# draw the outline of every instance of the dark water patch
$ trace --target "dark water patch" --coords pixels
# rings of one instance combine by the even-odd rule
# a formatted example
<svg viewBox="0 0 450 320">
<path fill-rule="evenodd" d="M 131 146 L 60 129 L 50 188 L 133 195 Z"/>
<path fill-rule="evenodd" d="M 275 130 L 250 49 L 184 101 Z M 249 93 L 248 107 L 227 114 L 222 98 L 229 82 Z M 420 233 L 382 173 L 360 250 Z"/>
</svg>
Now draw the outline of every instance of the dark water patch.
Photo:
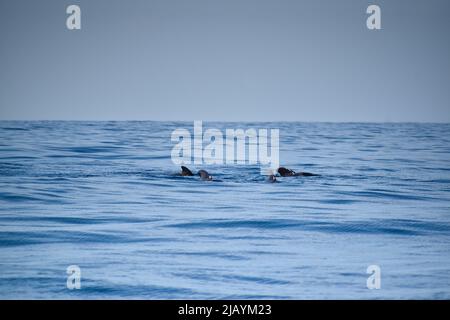
<svg viewBox="0 0 450 320">
<path fill-rule="evenodd" d="M 81 217 L 73 217 L 69 216 L 65 217 L 39 216 L 24 216 L 18 215 L 16 216 L 0 216 L 0 223 L 9 222 L 23 222 L 29 224 L 34 224 L 44 222 L 59 224 L 76 225 L 83 225 L 115 223 L 152 223 L 162 221 L 162 219 L 149 219 L 125 217 L 110 217 L 106 218 L 96 217 L 87 218 Z"/>
<path fill-rule="evenodd" d="M 406 200 L 423 201 L 428 200 L 430 201 L 435 200 L 433 197 L 421 195 L 410 195 L 402 193 L 384 190 L 372 189 L 371 191 L 370 189 L 365 191 L 336 191 L 336 193 L 348 196 L 351 196 L 367 198 L 389 199 L 400 200 Z"/>
<path fill-rule="evenodd" d="M 22 155 L 17 155 L 13 156 L 2 156 L 1 159 L 4 160 L 18 160 L 16 161 L 25 160 L 30 160 L 39 159 L 39 157 L 38 156 Z"/>
<path fill-rule="evenodd" d="M 435 179 L 431 180 L 426 180 L 422 182 L 429 183 L 437 183 L 446 184 L 450 184 L 450 179 Z"/>
<path fill-rule="evenodd" d="M 11 169 L 23 168 L 26 167 L 26 166 L 20 163 L 12 162 L 0 162 L 0 169 L 6 168 Z"/>
<path fill-rule="evenodd" d="M 30 231 L 29 232 L 15 231 L 0 232 L 0 247 L 20 246 L 24 245 L 37 244 L 64 243 L 82 243 L 86 244 L 91 243 L 104 243 L 111 244 L 115 243 L 120 244 L 142 242 L 154 242 L 177 241 L 177 239 L 161 237 L 138 237 L 130 233 L 128 234 L 97 232 L 65 231 L 60 231 L 48 230 L 44 232 Z"/>
<path fill-rule="evenodd" d="M 228 211 L 236 212 L 238 210 L 242 210 L 243 208 L 243 206 L 227 205 L 216 205 L 215 204 L 214 209 Z"/>
<path fill-rule="evenodd" d="M 422 167 L 421 169 L 432 171 L 450 171 L 450 167 Z"/>
<path fill-rule="evenodd" d="M 354 279 L 360 277 L 364 277 L 365 275 L 364 273 L 348 272 L 340 272 L 339 275 L 346 277 L 350 277 Z"/>
<path fill-rule="evenodd" d="M 279 256 L 290 256 L 295 255 L 295 253 L 289 252 L 272 251 L 262 250 L 249 250 L 244 252 L 246 253 L 244 254 L 253 255 L 263 255 L 274 256 L 272 255 Z"/>
<path fill-rule="evenodd" d="M 41 199 L 40 198 L 27 195 L 23 195 L 15 194 L 7 192 L 0 192 L 0 200 L 5 201 L 16 203 L 17 202 L 45 202 L 45 200 Z"/>
<path fill-rule="evenodd" d="M 343 205 L 341 204 L 352 204 L 358 202 L 360 202 L 360 200 L 350 199 L 323 199 L 325 200 L 321 200 L 317 201 L 320 203 L 327 204 Z"/>
<path fill-rule="evenodd" d="M 114 146 L 109 145 L 105 146 L 99 145 L 97 146 L 76 146 L 54 147 L 48 147 L 49 150 L 52 150 L 62 152 L 67 152 L 79 154 L 101 153 L 109 153 L 116 152 L 119 150 L 125 149 L 121 146 L 114 145 Z"/>
<path fill-rule="evenodd" d="M 224 275 L 221 277 L 225 280 L 233 282 L 245 282 L 258 284 L 279 285 L 287 285 L 292 283 L 293 282 L 273 278 L 263 277 L 254 276 L 242 275 L 238 275 L 234 274 L 236 275 Z"/>
<path fill-rule="evenodd" d="M 250 260 L 250 258 L 244 255 L 215 251 L 206 251 L 202 252 L 194 251 L 164 251 L 166 252 L 161 252 L 158 254 L 163 254 L 171 256 L 173 255 L 182 256 L 202 257 L 211 258 L 216 258 L 228 260 Z"/>
<path fill-rule="evenodd" d="M 237 235 L 217 234 L 211 234 L 207 235 L 200 235 L 197 237 L 209 239 L 213 238 L 221 240 L 230 240 L 247 241 L 251 240 L 260 241 L 273 241 L 282 240 L 286 238 L 281 236 L 267 235 L 252 235 L 248 234 L 244 235 Z"/>
<path fill-rule="evenodd" d="M 383 219 L 363 221 L 350 221 L 346 222 L 330 221 L 297 220 L 291 219 L 253 220 L 229 220 L 209 219 L 205 221 L 181 223 L 168 225 L 167 227 L 171 227 L 185 229 L 245 229 L 268 230 L 277 230 L 290 229 L 302 231 L 313 231 L 339 234 L 340 233 L 382 234 L 399 235 L 421 235 L 437 233 L 437 232 L 446 234 L 450 236 L 450 226 L 443 223 L 434 223 L 422 221 L 390 219 Z"/>
<path fill-rule="evenodd" d="M 83 281 L 83 286 L 82 290 L 73 290 L 72 293 L 77 296 L 83 296 L 87 295 L 89 297 L 90 295 L 104 297 L 112 297 L 110 298 L 118 297 L 122 298 L 131 297 L 138 297 L 142 299 L 156 299 L 160 298 L 169 299 L 182 299 L 187 297 L 194 298 L 199 295 L 196 291 L 187 288 L 167 286 L 155 285 L 147 284 L 149 285 L 138 285 L 114 283 L 102 282 L 84 278 Z"/>
<path fill-rule="evenodd" d="M 189 229 L 204 228 L 246 228 L 267 229 L 284 228 L 295 227 L 299 226 L 300 222 L 295 220 L 280 219 L 278 220 L 236 220 L 214 219 L 209 219 L 205 221 L 193 222 L 174 224 L 168 225 L 168 227 L 185 228 Z"/>
<path fill-rule="evenodd" d="M 20 127 L 0 127 L 0 130 L 11 131 L 29 131 L 29 129 L 28 128 Z"/>
</svg>

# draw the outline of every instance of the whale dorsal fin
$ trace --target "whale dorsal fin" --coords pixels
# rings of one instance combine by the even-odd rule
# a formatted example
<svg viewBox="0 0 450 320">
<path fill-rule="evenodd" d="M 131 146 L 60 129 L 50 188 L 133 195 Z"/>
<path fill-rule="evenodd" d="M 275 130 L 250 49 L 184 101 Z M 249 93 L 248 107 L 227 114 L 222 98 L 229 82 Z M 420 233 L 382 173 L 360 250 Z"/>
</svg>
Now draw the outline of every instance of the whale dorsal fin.
<svg viewBox="0 0 450 320">
<path fill-rule="evenodd" d="M 181 174 L 183 176 L 193 176 L 193 172 L 192 174 L 191 170 L 184 166 L 181 166 L 182 171 Z"/>
</svg>

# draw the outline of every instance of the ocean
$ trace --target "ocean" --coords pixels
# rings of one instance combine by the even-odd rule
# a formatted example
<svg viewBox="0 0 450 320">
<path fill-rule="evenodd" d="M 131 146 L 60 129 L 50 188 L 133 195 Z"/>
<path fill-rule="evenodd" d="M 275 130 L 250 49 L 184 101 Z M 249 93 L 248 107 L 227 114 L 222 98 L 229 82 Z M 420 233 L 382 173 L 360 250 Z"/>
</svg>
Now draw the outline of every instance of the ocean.
<svg viewBox="0 0 450 320">
<path fill-rule="evenodd" d="M 171 132 L 177 128 L 192 129 L 193 122 L 168 122 L 0 121 L 0 299 L 11 299 L 450 299 L 450 124 L 386 123 L 303 123 L 299 122 L 243 123 L 204 122 L 204 128 L 276 128 L 280 130 L 280 164 L 291 169 L 321 174 L 313 177 L 279 177 L 277 183 L 267 183 L 256 165 L 189 165 L 192 170 L 206 169 L 216 181 L 202 181 L 197 177 L 182 177 L 177 174 L 181 169 L 171 161 Z M 80 289 L 69 290 L 67 268 L 74 265 L 80 268 Z M 373 264 L 379 267 L 380 289 L 369 289 L 367 268 Z"/>
</svg>

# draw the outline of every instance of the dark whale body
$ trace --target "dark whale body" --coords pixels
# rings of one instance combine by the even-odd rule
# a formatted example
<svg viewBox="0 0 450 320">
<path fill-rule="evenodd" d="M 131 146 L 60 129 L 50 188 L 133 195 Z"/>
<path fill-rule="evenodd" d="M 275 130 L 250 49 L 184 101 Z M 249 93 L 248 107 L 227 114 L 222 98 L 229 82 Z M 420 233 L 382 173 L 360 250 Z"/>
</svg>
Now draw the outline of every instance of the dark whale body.
<svg viewBox="0 0 450 320">
<path fill-rule="evenodd" d="M 198 173 L 199 177 L 200 175 L 201 180 L 210 181 L 212 180 L 212 176 L 210 176 L 208 172 L 205 170 L 199 170 Z"/>
<path fill-rule="evenodd" d="M 284 167 L 279 167 L 277 170 L 278 174 L 282 177 L 304 176 L 307 177 L 316 176 L 320 176 L 317 174 L 315 174 L 307 172 L 296 172 L 292 170 L 288 169 Z M 213 177 L 205 170 L 199 170 L 197 173 L 201 180 L 205 181 L 209 181 L 213 180 Z M 182 171 L 180 172 L 181 176 L 194 176 L 194 175 L 190 169 L 184 166 L 181 166 Z M 273 174 L 272 174 L 267 177 L 266 181 L 270 183 L 278 182 L 275 175 Z M 215 180 L 218 181 L 220 180 Z"/>
<path fill-rule="evenodd" d="M 315 174 L 307 172 L 296 172 L 292 170 L 288 169 L 284 167 L 280 167 L 277 171 L 282 177 L 301 176 L 307 176 L 305 177 L 315 176 L 320 176 L 317 174 Z"/>
<path fill-rule="evenodd" d="M 199 170 L 197 174 L 200 176 L 201 180 L 207 181 L 211 181 L 213 179 L 211 175 L 205 170 Z M 182 171 L 180 172 L 181 176 L 194 176 L 194 175 L 190 169 L 184 166 L 181 166 Z"/>
<path fill-rule="evenodd" d="M 181 166 L 182 172 L 181 170 L 181 175 L 184 176 L 194 176 L 194 175 L 187 167 L 183 166 Z"/>
</svg>

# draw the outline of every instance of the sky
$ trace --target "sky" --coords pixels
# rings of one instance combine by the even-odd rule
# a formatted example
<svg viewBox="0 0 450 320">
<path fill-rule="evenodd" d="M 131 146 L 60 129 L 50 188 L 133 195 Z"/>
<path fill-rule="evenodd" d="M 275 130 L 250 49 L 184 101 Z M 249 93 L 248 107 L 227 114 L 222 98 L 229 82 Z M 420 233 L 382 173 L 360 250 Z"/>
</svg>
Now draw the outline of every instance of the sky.
<svg viewBox="0 0 450 320">
<path fill-rule="evenodd" d="M 450 122 L 450 0 L 399 0 L 391 1 L 341 0 L 101 0 L 0 0 L 0 120 L 138 120 L 279 121 Z M 81 30 L 68 30 L 66 26 L 66 8 L 73 3 L 81 7 Z M 371 3 L 381 7 L 381 30 L 369 30 L 366 26 L 367 8 Z"/>
</svg>

